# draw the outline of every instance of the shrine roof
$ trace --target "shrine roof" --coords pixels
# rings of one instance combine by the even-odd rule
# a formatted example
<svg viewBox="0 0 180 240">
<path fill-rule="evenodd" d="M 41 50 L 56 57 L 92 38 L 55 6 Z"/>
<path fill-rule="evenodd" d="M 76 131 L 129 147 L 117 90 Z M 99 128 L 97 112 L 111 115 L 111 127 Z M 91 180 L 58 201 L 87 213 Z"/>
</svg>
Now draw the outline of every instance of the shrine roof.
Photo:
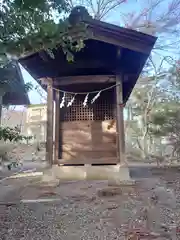
<svg viewBox="0 0 180 240">
<path fill-rule="evenodd" d="M 74 53 L 74 62 L 68 62 L 64 53 L 60 47 L 52 50 L 53 52 L 54 58 L 50 57 L 44 50 L 30 54 L 30 55 L 20 58 L 19 61 L 26 70 L 39 82 L 39 79 L 48 77 L 54 79 L 61 79 L 61 77 L 74 76 L 99 75 L 117 75 L 123 72 L 126 76 L 123 81 L 123 99 L 124 103 L 127 101 L 129 96 L 133 89 L 150 53 L 155 43 L 157 38 L 134 30 L 128 29 L 104 22 L 93 19 L 87 19 L 82 21 L 87 25 L 87 30 L 92 33 L 89 39 L 85 41 L 85 46 L 81 51 Z"/>
</svg>

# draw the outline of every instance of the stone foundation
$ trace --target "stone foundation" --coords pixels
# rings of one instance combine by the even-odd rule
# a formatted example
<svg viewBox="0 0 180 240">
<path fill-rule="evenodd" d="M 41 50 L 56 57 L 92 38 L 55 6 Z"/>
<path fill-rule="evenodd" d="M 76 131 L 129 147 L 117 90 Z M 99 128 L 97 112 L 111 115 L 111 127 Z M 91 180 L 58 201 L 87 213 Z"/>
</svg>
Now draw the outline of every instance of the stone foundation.
<svg viewBox="0 0 180 240">
<path fill-rule="evenodd" d="M 129 170 L 127 166 L 113 165 L 115 166 L 93 166 L 89 165 L 81 166 L 63 166 L 53 165 L 52 168 L 47 170 L 44 174 L 42 178 L 43 183 L 44 182 L 50 182 L 56 180 L 62 181 L 79 180 L 108 180 L 109 184 L 112 185 L 118 185 L 122 183 L 132 183 L 131 178 L 130 180 Z"/>
</svg>

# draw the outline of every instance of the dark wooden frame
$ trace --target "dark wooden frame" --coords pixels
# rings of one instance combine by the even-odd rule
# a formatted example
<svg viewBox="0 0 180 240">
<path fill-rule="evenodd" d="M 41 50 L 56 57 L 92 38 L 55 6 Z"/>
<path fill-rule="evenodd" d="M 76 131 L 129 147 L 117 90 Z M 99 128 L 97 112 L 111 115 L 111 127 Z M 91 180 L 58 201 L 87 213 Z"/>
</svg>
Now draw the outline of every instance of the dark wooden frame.
<svg viewBox="0 0 180 240">
<path fill-rule="evenodd" d="M 46 145 L 46 161 L 50 163 L 51 166 L 53 163 L 53 138 L 54 122 L 53 123 L 54 117 L 54 109 L 53 92 L 52 83 L 52 79 L 48 78 L 46 83 L 47 85 L 47 124 Z"/>
<path fill-rule="evenodd" d="M 55 127 L 54 125 L 55 131 L 55 139 L 54 156 L 54 163 L 56 164 L 58 163 L 59 153 L 59 149 L 60 133 L 60 121 L 59 123 L 60 119 L 60 92 L 56 90 L 55 93 Z"/>
<path fill-rule="evenodd" d="M 58 90 L 55 91 L 55 122 L 54 126 L 55 130 L 55 140 L 54 155 L 53 152 L 53 118 L 54 114 L 53 109 L 54 102 L 53 101 L 53 90 L 52 86 L 53 80 L 48 78 L 47 79 L 43 79 L 43 84 L 47 84 L 47 141 L 46 160 L 51 164 L 59 164 L 57 163 L 66 164 L 72 164 L 72 161 L 65 161 L 62 159 L 58 159 L 59 157 L 59 151 L 60 131 L 60 94 Z M 116 123 L 117 128 L 116 133 L 117 131 L 117 158 L 112 161 L 113 162 L 117 163 L 122 164 L 125 162 L 125 143 L 124 126 L 123 107 L 122 84 L 123 78 L 123 74 L 115 76 L 111 76 L 111 77 L 116 84 L 116 119 L 117 125 Z M 91 165 L 92 164 L 94 164 L 98 162 L 98 164 L 104 164 L 111 163 L 112 159 L 108 158 L 107 159 L 103 158 L 104 159 L 92 159 Z M 97 82 L 101 77 L 104 79 L 109 79 L 109 76 L 98 76 L 97 78 Z M 86 161 L 82 160 L 78 160 L 78 164 L 86 164 Z M 86 76 L 87 79 L 93 79 L 92 76 Z M 73 83 L 69 80 L 69 84 Z"/>
</svg>

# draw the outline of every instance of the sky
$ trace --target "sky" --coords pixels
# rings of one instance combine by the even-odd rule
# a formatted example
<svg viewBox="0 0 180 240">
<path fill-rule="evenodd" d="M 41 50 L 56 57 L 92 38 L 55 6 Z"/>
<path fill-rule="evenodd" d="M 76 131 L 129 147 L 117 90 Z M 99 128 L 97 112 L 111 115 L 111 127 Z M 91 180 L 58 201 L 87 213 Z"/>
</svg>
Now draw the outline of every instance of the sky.
<svg viewBox="0 0 180 240">
<path fill-rule="evenodd" d="M 142 8 L 142 4 L 143 0 L 127 0 L 127 5 L 126 3 L 121 5 L 122 7 L 122 11 L 120 6 L 119 11 L 110 12 L 112 13 L 108 16 L 107 17 L 106 21 L 110 22 L 117 25 L 121 26 L 123 25 L 123 21 L 121 17 L 124 14 L 126 14 L 134 11 L 135 13 L 140 12 Z M 37 104 L 42 103 L 42 99 L 39 93 L 35 90 L 29 92 L 29 96 L 31 104 Z M 23 67 L 21 65 L 21 69 L 22 73 L 25 83 L 30 82 L 34 85 L 33 86 L 37 85 L 37 83 Z M 157 55 L 156 57 L 156 62 L 160 61 L 159 60 L 159 58 Z M 167 0 L 168 3 L 169 0 Z M 149 0 L 144 0 L 147 1 Z"/>
<path fill-rule="evenodd" d="M 42 100 L 40 94 L 35 90 L 33 90 L 28 93 L 31 105 L 32 104 L 37 104 L 42 103 Z M 32 83 L 33 86 L 36 86 L 37 84 L 36 80 L 21 66 L 20 67 L 25 83 L 29 83 L 28 82 Z"/>
</svg>

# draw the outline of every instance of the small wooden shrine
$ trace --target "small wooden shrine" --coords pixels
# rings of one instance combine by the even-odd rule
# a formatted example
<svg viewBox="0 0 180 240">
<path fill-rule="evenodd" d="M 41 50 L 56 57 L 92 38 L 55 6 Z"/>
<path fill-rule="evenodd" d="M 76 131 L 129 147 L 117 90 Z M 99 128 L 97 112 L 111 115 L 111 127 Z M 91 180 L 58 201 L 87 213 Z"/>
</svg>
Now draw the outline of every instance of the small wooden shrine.
<svg viewBox="0 0 180 240">
<path fill-rule="evenodd" d="M 21 71 L 17 61 L 13 61 L 9 63 L 3 70 L 2 82 L 7 81 L 9 85 L 9 86 L 6 93 L 3 96 L 2 101 L 3 105 L 29 105 L 30 103 L 28 95 L 24 87 L 24 79 L 23 79 Z"/>
<path fill-rule="evenodd" d="M 39 52 L 34 53 L 18 60 L 37 81 L 41 79 L 46 86 L 48 96 L 47 103 L 47 159 L 51 164 L 74 165 L 106 165 L 117 164 L 124 161 L 125 155 L 124 125 L 123 118 L 123 108 L 130 95 L 133 88 L 154 45 L 156 41 L 155 37 L 100 21 L 88 18 L 82 21 L 87 24 L 87 29 L 90 33 L 91 38 L 85 41 L 85 47 L 79 52 L 74 53 L 74 61 L 69 64 L 61 48 L 53 49 L 54 58 L 52 58 L 44 51 L 40 52 L 47 56 L 45 61 Z M 55 102 L 55 115 L 54 112 L 54 100 Z"/>
</svg>

